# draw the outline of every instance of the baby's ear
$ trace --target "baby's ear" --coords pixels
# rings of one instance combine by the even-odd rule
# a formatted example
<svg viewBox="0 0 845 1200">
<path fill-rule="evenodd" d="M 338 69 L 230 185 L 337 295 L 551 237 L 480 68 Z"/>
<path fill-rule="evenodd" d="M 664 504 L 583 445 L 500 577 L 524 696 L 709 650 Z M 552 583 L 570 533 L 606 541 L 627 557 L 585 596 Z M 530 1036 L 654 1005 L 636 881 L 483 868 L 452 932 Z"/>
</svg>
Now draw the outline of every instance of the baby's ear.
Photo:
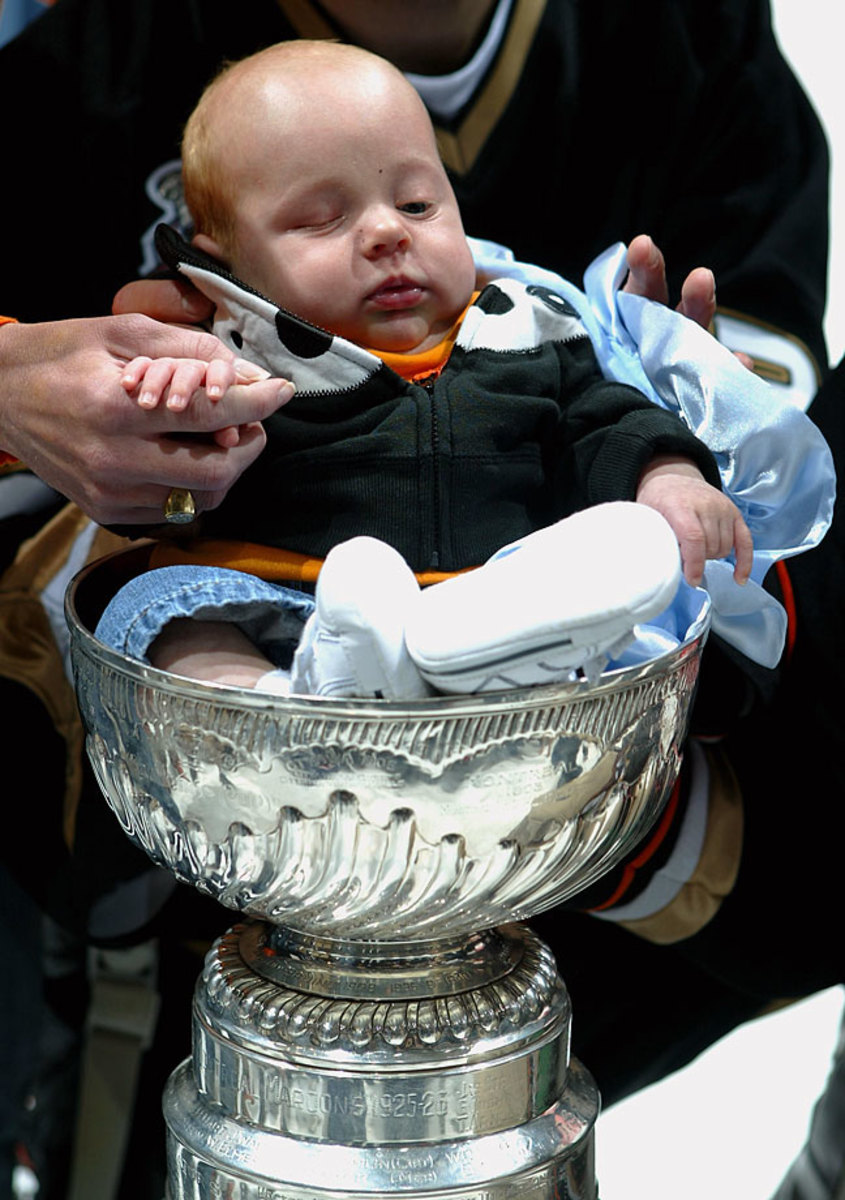
<svg viewBox="0 0 845 1200">
<path fill-rule="evenodd" d="M 217 260 L 221 265 L 228 266 L 227 256 L 220 243 L 213 238 L 206 234 L 198 233 L 192 239 L 193 246 Z"/>
</svg>

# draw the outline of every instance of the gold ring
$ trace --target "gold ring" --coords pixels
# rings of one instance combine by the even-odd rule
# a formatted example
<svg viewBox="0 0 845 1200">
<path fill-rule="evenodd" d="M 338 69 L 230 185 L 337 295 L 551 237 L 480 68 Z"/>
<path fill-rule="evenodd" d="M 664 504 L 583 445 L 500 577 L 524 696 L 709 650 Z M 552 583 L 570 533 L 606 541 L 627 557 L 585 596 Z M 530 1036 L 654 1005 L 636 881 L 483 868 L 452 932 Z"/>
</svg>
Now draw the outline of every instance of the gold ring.
<svg viewBox="0 0 845 1200">
<path fill-rule="evenodd" d="M 196 517 L 196 507 L 193 495 L 190 490 L 181 488 L 172 488 L 169 493 L 164 506 L 164 517 L 167 522 L 176 524 L 189 523 Z"/>
</svg>

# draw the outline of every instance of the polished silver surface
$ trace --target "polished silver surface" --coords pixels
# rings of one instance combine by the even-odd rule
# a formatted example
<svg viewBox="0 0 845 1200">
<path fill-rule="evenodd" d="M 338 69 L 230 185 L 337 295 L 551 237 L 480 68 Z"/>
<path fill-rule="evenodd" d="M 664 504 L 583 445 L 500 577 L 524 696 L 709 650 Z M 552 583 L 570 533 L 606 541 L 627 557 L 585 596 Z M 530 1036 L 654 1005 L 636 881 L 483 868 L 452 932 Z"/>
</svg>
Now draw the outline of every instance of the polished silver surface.
<svg viewBox="0 0 845 1200">
<path fill-rule="evenodd" d="M 276 951 L 274 927 L 254 921 L 233 927 L 211 949 L 194 999 L 193 1059 L 173 1075 L 163 1100 L 169 1135 L 169 1197 L 209 1200 L 222 1196 L 324 1200 L 340 1197 L 506 1198 L 595 1200 L 593 1132 L 599 1106 L 594 1083 L 580 1064 L 569 1059 L 570 1009 L 568 997 L 548 949 L 524 926 L 512 925 L 460 942 L 436 943 L 429 952 L 432 977 L 443 986 L 439 996 L 413 982 L 424 961 L 424 948 L 414 945 L 410 968 L 397 944 L 319 942 L 316 957 L 323 965 L 318 990 L 294 990 L 274 981 Z M 365 950 L 376 965 L 366 999 L 334 998 L 334 963 L 340 974 L 366 969 Z M 473 960 L 474 988 L 457 990 L 465 956 Z M 308 937 L 295 944 L 295 958 L 308 955 Z M 485 960 L 490 960 L 484 984 L 476 976 Z"/>
<path fill-rule="evenodd" d="M 412 939 L 449 936 L 532 915 L 585 888 L 626 854 L 659 814 L 674 781 L 704 633 L 651 664 L 606 675 L 594 687 L 582 682 L 469 697 L 398 704 L 349 700 L 283 699 L 178 678 L 112 653 L 75 620 L 72 594 L 69 605 L 78 699 L 88 734 L 88 751 L 103 790 L 127 834 L 156 861 L 234 909 L 306 932 L 340 938 Z"/>
<path fill-rule="evenodd" d="M 444 954 L 442 941 L 416 947 L 411 964 L 397 943 L 389 944 L 396 957 L 378 962 L 370 973 L 368 952 L 375 944 L 359 948 L 358 964 L 349 959 L 350 944 L 337 943 L 337 953 L 325 959 L 321 975 L 309 972 L 292 987 L 276 980 L 275 954 L 266 955 L 273 938 L 271 927 L 256 922 L 233 928 L 216 943 L 206 961 L 201 990 L 203 1020 L 228 1041 L 240 1041 L 260 1052 L 283 1050 L 287 1057 L 303 1064 L 328 1061 L 390 1069 L 401 1059 L 403 1064 L 427 1063 L 435 1050 L 440 1061 L 463 1063 L 477 1057 L 510 1052 L 515 1029 L 527 1044 L 551 1025 L 568 1021 L 568 1000 L 549 949 L 522 925 L 503 926 L 471 941 L 487 951 L 492 967 L 484 984 L 476 978 L 460 988 L 453 970 L 458 955 Z M 345 985 L 352 967 L 370 985 L 353 994 Z M 430 969 L 425 989 L 414 982 L 427 961 Z M 297 965 L 307 964 L 307 949 L 304 945 L 297 955 Z M 482 1039 L 485 1049 L 478 1055 L 473 1048 Z"/>
<path fill-rule="evenodd" d="M 592 1129 L 599 1104 L 595 1086 L 587 1072 L 573 1061 L 563 1093 L 549 1109 L 535 1119 L 497 1134 L 425 1144 L 351 1146 L 294 1138 L 231 1118 L 197 1093 L 188 1062 L 172 1075 L 165 1092 L 164 1107 L 169 1129 L 168 1200 L 199 1200 L 235 1197 L 239 1200 L 376 1200 L 396 1196 L 423 1200 L 596 1200 Z"/>
<path fill-rule="evenodd" d="M 708 616 L 682 646 L 658 660 L 587 682 L 406 704 L 273 697 L 176 678 L 117 655 L 98 643 L 88 628 L 111 578 L 108 560 L 78 576 L 67 598 L 74 666 L 89 755 L 103 791 L 128 835 L 156 861 L 250 919 L 235 926 L 211 949 L 194 1000 L 192 1060 L 176 1070 L 164 1094 L 171 1200 L 596 1200 L 593 1130 L 600 1106 L 594 1082 L 569 1052 L 570 1004 L 550 952 L 531 932 L 510 922 L 550 907 L 586 887 L 630 852 L 660 814 L 676 777 Z"/>
<path fill-rule="evenodd" d="M 195 1000 L 193 1062 L 198 1089 L 209 1102 L 235 1118 L 292 1135 L 357 1145 L 440 1141 L 497 1132 L 535 1118 L 553 1104 L 565 1086 L 569 1059 L 570 1004 L 548 948 L 523 926 L 504 927 L 496 935 L 514 949 L 512 970 L 481 988 L 411 1000 L 385 974 L 369 998 L 355 1002 L 272 985 L 250 965 L 267 929 L 258 923 L 232 928 L 211 950 Z M 397 983 L 402 983 L 402 959 L 393 968 Z M 434 979 L 442 976 L 432 955 Z M 325 982 L 334 990 L 328 970 Z"/>
</svg>

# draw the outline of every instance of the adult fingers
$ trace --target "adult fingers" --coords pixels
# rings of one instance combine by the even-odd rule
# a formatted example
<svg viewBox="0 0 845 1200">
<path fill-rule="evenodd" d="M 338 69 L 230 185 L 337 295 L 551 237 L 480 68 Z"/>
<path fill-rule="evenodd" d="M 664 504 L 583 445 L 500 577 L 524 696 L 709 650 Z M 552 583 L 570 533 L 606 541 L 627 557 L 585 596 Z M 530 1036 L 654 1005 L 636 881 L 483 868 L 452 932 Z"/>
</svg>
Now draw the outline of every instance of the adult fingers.
<svg viewBox="0 0 845 1200">
<path fill-rule="evenodd" d="M 74 329 L 81 336 L 83 324 L 85 334 L 97 338 L 99 345 L 112 359 L 125 364 L 138 357 L 197 359 L 207 362 L 220 358 L 233 363 L 236 356 L 214 335 L 194 326 L 165 324 L 141 314 L 133 314 L 95 319 L 84 323 L 79 321 L 63 323 L 72 335 Z"/>
<path fill-rule="evenodd" d="M 271 373 L 256 364 L 237 356 L 214 335 L 194 326 L 175 326 L 166 324 L 137 313 L 124 316 L 98 319 L 89 324 L 98 331 L 102 345 L 113 357 L 126 364 L 142 357 L 149 359 L 162 358 L 195 359 L 213 366 L 212 375 L 219 370 L 219 378 L 231 381 L 230 374 L 215 365 L 223 362 L 233 368 L 235 379 L 242 384 L 268 380 Z"/>
<path fill-rule="evenodd" d="M 187 281 L 179 279 L 148 279 L 132 281 L 119 290 L 112 303 L 113 315 L 143 314 L 163 322 L 194 324 L 209 320 L 213 313 L 213 304 Z"/>
<path fill-rule="evenodd" d="M 712 271 L 707 268 L 702 267 L 691 271 L 682 285 L 681 300 L 677 307 L 677 311 L 708 330 L 711 326 L 716 310 L 716 293 L 715 278 Z"/>
<path fill-rule="evenodd" d="M 637 235 L 629 245 L 627 254 L 628 274 L 622 290 L 630 294 L 637 295 L 666 304 L 668 300 L 668 288 L 664 258 L 662 253 L 649 235 Z"/>
<path fill-rule="evenodd" d="M 294 385 L 285 379 L 268 379 L 257 383 L 232 385 L 220 399 L 209 398 L 203 389 L 194 393 L 188 409 L 183 413 L 174 414 L 175 419 L 171 427 L 172 432 L 206 432 L 213 433 L 228 426 L 242 426 L 261 422 L 289 401 L 295 393 Z"/>
<path fill-rule="evenodd" d="M 199 448 L 195 445 L 179 446 L 175 454 L 167 447 L 163 447 L 164 458 L 165 488 L 159 498 L 158 509 L 160 519 L 167 496 L 172 487 L 182 487 L 191 491 L 198 513 L 216 508 L 223 500 L 231 487 L 258 456 L 266 443 L 266 435 L 260 423 L 239 427 L 237 445 L 222 447 L 214 443 Z"/>
<path fill-rule="evenodd" d="M 82 500 L 85 511 L 101 524 L 128 524 L 146 526 L 164 523 L 164 506 L 172 487 L 191 491 L 198 513 L 217 508 L 230 488 L 260 453 L 267 440 L 261 425 L 249 425 L 240 429 L 237 445 L 224 449 L 213 442 L 183 442 L 168 438 L 150 439 L 145 443 L 133 440 L 134 470 L 122 472 L 119 484 L 109 475 L 105 474 L 90 480 Z"/>
<path fill-rule="evenodd" d="M 668 305 L 669 297 L 665 260 L 660 249 L 648 235 L 639 235 L 629 244 L 627 258 L 629 272 L 623 290 Z M 690 272 L 682 285 L 681 298 L 676 310 L 705 328 L 709 328 L 714 318 L 716 307 L 716 295 L 715 276 L 708 268 L 700 267 Z"/>
<path fill-rule="evenodd" d="M 151 411 L 142 409 L 127 396 L 125 404 L 116 403 L 109 408 L 107 433 L 118 434 L 124 438 L 152 439 L 167 436 L 177 441 L 182 437 L 213 434 L 229 426 L 244 426 L 263 421 L 294 395 L 293 385 L 282 379 L 268 379 L 257 383 L 232 385 L 220 399 L 210 398 L 204 389 L 194 390 L 185 409 L 174 409 L 161 405 Z M 104 417 L 100 424 L 102 429 L 105 422 Z"/>
</svg>

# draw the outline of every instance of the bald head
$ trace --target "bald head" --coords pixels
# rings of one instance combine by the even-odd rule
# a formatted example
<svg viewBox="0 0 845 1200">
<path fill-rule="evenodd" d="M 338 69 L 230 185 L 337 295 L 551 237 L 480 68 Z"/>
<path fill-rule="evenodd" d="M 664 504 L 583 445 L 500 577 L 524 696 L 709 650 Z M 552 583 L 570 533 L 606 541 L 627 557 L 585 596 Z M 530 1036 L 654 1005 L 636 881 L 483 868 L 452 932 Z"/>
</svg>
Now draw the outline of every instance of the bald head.
<svg viewBox="0 0 845 1200">
<path fill-rule="evenodd" d="M 402 352 L 436 345 L 467 305 L 474 286 L 475 271 L 455 198 L 438 153 L 431 122 L 419 96 L 397 69 L 372 53 L 340 43 L 299 41 L 279 44 L 228 68 L 206 91 L 187 127 L 184 142 L 185 193 L 196 224 L 196 242 L 259 292 L 313 323 L 370 348 Z"/>
<path fill-rule="evenodd" d="M 299 40 L 279 43 L 223 69 L 204 92 L 185 128 L 182 150 L 185 197 L 198 231 L 209 234 L 225 246 L 231 239 L 234 204 L 240 189 L 249 185 L 256 164 L 250 160 L 257 139 L 269 141 L 272 132 L 280 141 L 317 121 L 333 121 L 340 110 L 362 121 L 401 119 L 412 116 L 416 130 L 425 130 L 433 153 L 437 154 L 433 130 L 426 110 L 415 90 L 392 64 L 363 48 L 335 42 Z M 284 159 L 275 158 L 272 169 L 284 171 Z M 269 169 L 269 143 L 264 168 Z"/>
</svg>

